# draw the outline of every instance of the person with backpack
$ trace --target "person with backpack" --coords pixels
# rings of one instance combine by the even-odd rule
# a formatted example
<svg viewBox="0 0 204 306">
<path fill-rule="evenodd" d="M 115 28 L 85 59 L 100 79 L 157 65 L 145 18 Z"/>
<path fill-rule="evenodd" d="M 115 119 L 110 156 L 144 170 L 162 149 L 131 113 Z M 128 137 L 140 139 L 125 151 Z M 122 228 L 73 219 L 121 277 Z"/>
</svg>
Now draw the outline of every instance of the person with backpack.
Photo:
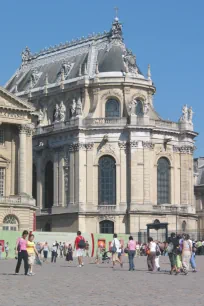
<svg viewBox="0 0 204 306">
<path fill-rule="evenodd" d="M 120 242 L 117 237 L 117 234 L 114 234 L 113 237 L 113 241 L 111 243 L 111 251 L 112 255 L 113 267 L 114 268 L 116 262 L 118 262 L 119 263 L 122 268 L 123 266 L 123 265 L 122 261 L 118 258 L 118 254 L 120 251 L 121 246 Z"/>
<path fill-rule="evenodd" d="M 171 237 L 169 237 L 168 242 L 167 250 L 171 266 L 171 270 L 170 273 L 172 276 L 175 271 L 176 275 L 180 272 L 178 271 L 176 263 L 177 255 L 177 249 L 179 246 L 179 239 L 177 238 L 175 233 L 171 233 Z"/>
<path fill-rule="evenodd" d="M 76 248 L 76 255 L 78 258 L 79 267 L 82 268 L 80 267 L 84 266 L 83 260 L 84 250 L 86 246 L 86 243 L 84 237 L 82 236 L 80 231 L 78 231 L 77 234 L 77 236 L 75 240 L 74 247 L 74 251 Z"/>
</svg>

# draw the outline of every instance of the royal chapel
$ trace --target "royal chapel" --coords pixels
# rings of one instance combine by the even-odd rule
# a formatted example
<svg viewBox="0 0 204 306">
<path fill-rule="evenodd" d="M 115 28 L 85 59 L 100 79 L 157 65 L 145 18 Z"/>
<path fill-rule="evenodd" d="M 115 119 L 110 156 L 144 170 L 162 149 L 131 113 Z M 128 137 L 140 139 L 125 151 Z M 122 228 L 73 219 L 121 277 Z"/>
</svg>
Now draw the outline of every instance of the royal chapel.
<svg viewBox="0 0 204 306">
<path fill-rule="evenodd" d="M 156 89 L 151 76 L 150 64 L 145 74 L 141 72 L 136 57 L 130 49 L 125 45 L 120 21 L 116 16 L 109 31 L 92 35 L 51 47 L 34 54 L 27 47 L 22 53 L 22 64 L 5 86 L 5 91 L 33 106 L 32 116 L 35 127 L 33 131 L 33 172 L 32 195 L 36 202 L 37 230 L 47 231 L 74 232 L 79 229 L 83 232 L 102 233 L 131 233 L 135 235 L 147 232 L 147 224 L 158 223 L 168 223 L 169 231 L 196 230 L 198 218 L 194 201 L 193 154 L 195 148 L 194 140 L 197 135 L 194 131 L 192 119 L 193 113 L 192 108 L 186 105 L 180 105 L 180 117 L 177 122 L 162 119 L 153 105 Z M 0 188 L 1 184 L 1 167 L 0 169 Z"/>
</svg>

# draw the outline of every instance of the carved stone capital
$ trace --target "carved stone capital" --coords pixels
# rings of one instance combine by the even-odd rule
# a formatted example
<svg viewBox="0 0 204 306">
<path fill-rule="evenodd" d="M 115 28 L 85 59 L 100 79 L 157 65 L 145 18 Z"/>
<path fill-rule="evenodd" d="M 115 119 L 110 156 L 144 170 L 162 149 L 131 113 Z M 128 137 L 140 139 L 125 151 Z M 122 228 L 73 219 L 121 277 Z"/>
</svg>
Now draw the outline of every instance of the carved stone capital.
<svg viewBox="0 0 204 306">
<path fill-rule="evenodd" d="M 119 141 L 118 144 L 119 148 L 122 150 L 126 150 L 128 145 L 127 142 L 123 141 Z"/>
<path fill-rule="evenodd" d="M 154 149 L 154 144 L 152 142 L 144 141 L 142 143 L 143 148 L 152 149 Z"/>
<path fill-rule="evenodd" d="M 18 126 L 19 132 L 19 134 L 26 134 L 27 132 L 27 125 L 23 124 L 25 125 L 20 125 Z"/>
<path fill-rule="evenodd" d="M 185 145 L 187 146 L 173 146 L 173 152 L 177 153 L 188 154 L 193 154 L 195 149 L 195 146 L 189 146 Z"/>
<path fill-rule="evenodd" d="M 82 150 L 86 149 L 85 144 L 83 143 L 78 142 L 80 143 L 74 143 L 73 146 L 75 152 L 76 152 L 82 149 Z"/>
<path fill-rule="evenodd" d="M 135 141 L 130 141 L 129 144 L 130 148 L 138 148 L 138 142 L 134 140 Z"/>
<path fill-rule="evenodd" d="M 94 143 L 90 142 L 91 143 L 86 143 L 85 146 L 87 150 L 92 150 L 94 146 Z"/>
</svg>

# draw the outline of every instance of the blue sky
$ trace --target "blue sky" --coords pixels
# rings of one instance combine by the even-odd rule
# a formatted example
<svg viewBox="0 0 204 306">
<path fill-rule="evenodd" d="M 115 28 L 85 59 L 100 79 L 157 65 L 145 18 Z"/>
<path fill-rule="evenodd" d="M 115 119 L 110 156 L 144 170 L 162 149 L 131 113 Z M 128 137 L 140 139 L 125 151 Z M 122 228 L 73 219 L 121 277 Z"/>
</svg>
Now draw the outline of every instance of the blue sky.
<svg viewBox="0 0 204 306">
<path fill-rule="evenodd" d="M 196 141 L 197 150 L 194 156 L 204 156 L 204 96 L 203 92 L 204 82 L 204 17 L 204 0 L 176 0 L 167 1 L 161 0 L 148 0 L 144 1 L 130 0 L 89 0 L 85 1 L 59 0 L 37 0 L 33 1 L 23 0 L 11 0 L 9 1 L 1 1 L 0 36 L 1 41 L 0 48 L 0 85 L 4 85 L 20 65 L 21 59 L 20 55 L 23 48 L 28 45 L 33 53 L 45 47 L 93 33 L 101 32 L 110 28 L 114 15 L 114 6 L 119 7 L 119 17 L 124 27 L 124 37 L 127 47 L 136 54 L 138 64 L 143 73 L 146 74 L 148 64 L 151 63 L 152 78 L 157 88 L 154 103 L 156 109 L 163 118 L 177 121 L 181 114 L 183 103 L 193 107 L 194 113 L 194 126 L 199 135 Z"/>
</svg>

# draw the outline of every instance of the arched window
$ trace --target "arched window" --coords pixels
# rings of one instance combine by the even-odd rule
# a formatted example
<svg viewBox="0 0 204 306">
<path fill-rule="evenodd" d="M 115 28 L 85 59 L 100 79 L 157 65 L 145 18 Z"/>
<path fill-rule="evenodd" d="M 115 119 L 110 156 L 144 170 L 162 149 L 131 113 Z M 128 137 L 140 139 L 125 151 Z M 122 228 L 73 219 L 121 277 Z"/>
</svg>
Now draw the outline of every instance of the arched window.
<svg viewBox="0 0 204 306">
<path fill-rule="evenodd" d="M 33 164 L 33 175 L 32 190 L 32 195 L 35 200 L 37 199 L 37 173 L 35 164 Z"/>
<path fill-rule="evenodd" d="M 143 103 L 139 100 L 137 98 L 136 102 L 137 100 L 136 109 L 136 115 L 141 116 L 143 115 Z"/>
<path fill-rule="evenodd" d="M 185 232 L 186 230 L 186 221 L 183 221 L 182 224 L 182 231 Z"/>
<path fill-rule="evenodd" d="M 106 155 L 108 156 L 102 156 L 99 161 L 98 185 L 98 192 L 99 190 L 98 197 L 98 203 L 101 205 L 108 205 L 110 204 L 115 205 L 116 203 L 116 168 L 115 161 L 113 157 Z"/>
<path fill-rule="evenodd" d="M 19 229 L 19 224 L 17 218 L 13 215 L 8 215 L 4 218 L 3 222 L 3 226 L 2 228 L 3 230 L 12 231 L 18 231 Z"/>
<path fill-rule="evenodd" d="M 53 163 L 50 161 L 48 161 L 45 168 L 45 208 L 51 208 L 53 205 Z"/>
<path fill-rule="evenodd" d="M 163 157 L 162 157 L 158 160 L 157 171 L 157 200 L 158 204 L 165 204 L 170 203 L 170 164 L 167 158 Z"/>
<path fill-rule="evenodd" d="M 118 101 L 113 99 L 111 99 L 107 101 L 105 107 L 105 116 L 106 118 L 111 117 L 120 117 L 120 106 Z"/>
<path fill-rule="evenodd" d="M 107 233 L 112 234 L 114 233 L 114 223 L 113 221 L 105 220 L 103 221 L 101 221 L 100 224 L 100 233 L 105 233 L 103 234 Z"/>
</svg>

